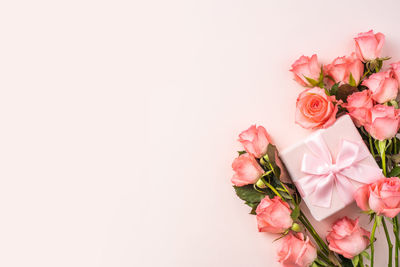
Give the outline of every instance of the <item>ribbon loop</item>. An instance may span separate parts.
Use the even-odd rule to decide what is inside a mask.
[[[309,198],[312,204],[320,207],[329,208],[332,200],[333,189],[336,188],[339,195],[344,202],[349,204],[353,199],[353,194],[355,189],[354,185],[349,181],[352,180],[362,183],[371,183],[383,175],[381,171],[378,167],[364,164],[361,161],[371,155],[363,143],[358,143],[347,140],[342,140],[340,149],[335,161],[332,160],[331,154],[320,133],[313,138],[306,141],[306,146],[312,153],[305,153],[302,160],[301,171],[307,175],[296,181],[299,190],[303,196]]]

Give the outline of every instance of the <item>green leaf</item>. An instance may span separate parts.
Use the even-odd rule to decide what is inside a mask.
[[[313,262],[311,266],[312,267],[319,267],[319,265],[315,262]]]
[[[377,227],[380,227],[382,224],[382,216],[376,216],[377,223]]]
[[[351,260],[346,258],[341,255],[338,255],[341,260],[341,263],[343,267],[353,267],[353,264]]]
[[[353,257],[352,262],[354,267],[357,267],[359,262],[359,255],[357,255]]]
[[[300,214],[300,210],[299,205],[296,205],[291,214],[291,217],[293,221],[296,221],[298,218]]]
[[[335,95],[336,97],[339,87],[339,83],[336,83],[331,87],[330,92],[331,95]]]
[[[391,177],[400,177],[400,166],[395,166],[390,172],[388,176]]]
[[[356,82],[352,74],[353,73],[350,73],[349,80],[349,85],[355,87],[357,86]]]
[[[248,153],[244,150],[242,151],[237,151],[239,155],[239,156],[243,154]]]
[[[371,223],[375,216],[375,213],[371,213],[369,216],[369,223]]]
[[[259,204],[259,202],[253,202],[255,203],[249,202],[246,201],[245,204],[251,207],[253,209],[249,212],[251,213],[249,214],[256,215],[256,210]]]
[[[324,266],[324,267],[328,266],[326,263],[321,260],[317,258],[314,263],[314,264],[318,264],[315,266]]]
[[[304,76],[307,81],[314,87],[318,86],[319,82],[320,81],[317,81],[311,78]]]
[[[364,251],[361,252],[361,255],[365,257],[366,259],[370,260],[370,256],[368,252],[364,250]]]
[[[324,76],[323,70],[323,66],[321,63],[321,68],[319,78],[318,82],[319,81],[320,84],[323,80]]]
[[[265,196],[265,195],[257,191],[253,188],[253,185],[247,185],[239,187],[237,186],[233,186],[235,190],[238,197],[243,200],[250,203],[260,202]]]

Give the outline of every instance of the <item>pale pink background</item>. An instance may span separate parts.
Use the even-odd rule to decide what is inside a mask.
[[[275,262],[275,251],[278,243],[270,243],[276,236],[257,233],[254,216],[247,215],[249,210],[234,194],[229,181],[232,174],[230,165],[239,147],[236,140],[238,133],[253,123],[263,124],[281,149],[308,135],[293,123],[294,103],[301,88],[294,82],[288,70],[292,62],[302,54],[317,53],[324,62],[351,52],[353,36],[358,32],[373,29],[384,32],[387,38],[383,54],[400,59],[399,3],[395,1],[293,1],[174,0],[170,1],[49,1],[16,1],[0,2],[0,215],[0,266],[81,267],[119,266],[210,267],[278,266]],[[385,241],[379,236],[377,258],[382,265],[386,254]]]

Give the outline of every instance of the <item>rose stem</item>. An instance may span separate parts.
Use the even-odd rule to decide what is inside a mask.
[[[372,142],[372,138],[370,134],[368,134],[369,138],[369,140],[370,150],[374,158],[375,158],[376,154],[375,156],[374,148]]]
[[[399,237],[399,225],[397,215],[394,219],[393,217],[393,230],[395,237],[395,266],[398,267],[399,265],[398,258],[398,254],[400,247],[399,249],[400,244]]]
[[[381,155],[382,163],[382,168],[383,174],[386,178],[387,177],[386,172],[386,154],[385,156],[386,148],[386,140],[382,141],[379,141],[379,154]]]
[[[384,229],[388,245],[389,255],[389,260],[388,267],[391,267],[392,265],[392,256],[393,244],[391,242],[387,227],[386,225],[385,218],[384,219],[383,217],[382,222]]]
[[[374,245],[375,233],[377,226],[378,221],[377,217],[379,216],[375,216],[374,221],[374,222],[370,238],[370,248],[371,252],[370,267],[373,267],[374,265]]]
[[[329,259],[322,251],[318,250],[317,253],[318,257],[323,261],[329,265],[334,265]]]

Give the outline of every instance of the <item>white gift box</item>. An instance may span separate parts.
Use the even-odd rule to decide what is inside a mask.
[[[318,222],[332,215],[347,206],[353,202],[352,191],[363,185],[381,177],[382,173],[373,157],[364,143],[357,129],[348,115],[341,117],[331,126],[326,129],[317,130],[304,140],[280,152],[280,157],[284,163],[293,181],[296,185],[312,215]],[[335,168],[338,154],[344,154],[342,149],[343,142],[350,145],[359,144],[357,150],[363,151],[364,155],[358,162],[356,168],[350,167],[342,169],[341,173],[329,170]],[[310,141],[315,145],[315,140],[319,140],[326,144],[329,156],[331,159],[331,164],[321,164],[325,155],[318,155],[312,148]],[[307,163],[312,167],[318,171],[325,168],[329,169],[324,175],[320,176],[314,176],[312,182],[309,178],[310,174],[305,171],[305,167]],[[368,174],[375,178],[361,179],[352,179],[353,177],[343,175],[349,173],[349,168],[353,168],[353,173],[360,171]],[[331,184],[331,199],[325,191],[319,190],[331,177],[333,182]],[[311,193],[309,188],[306,190],[302,190],[310,186],[317,189]],[[320,203],[324,198],[329,198],[329,203],[325,199],[325,206]],[[346,189],[350,192],[345,196]],[[311,166],[319,164],[320,166]]]

